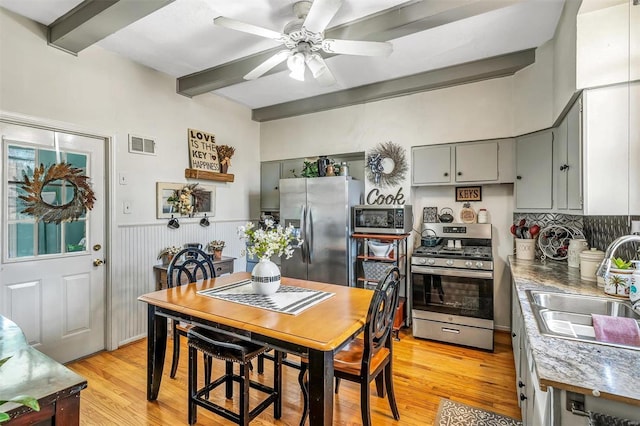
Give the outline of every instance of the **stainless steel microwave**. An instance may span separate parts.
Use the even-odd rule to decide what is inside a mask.
[[[409,234],[413,227],[412,205],[360,205],[352,207],[352,220],[354,232],[363,233],[390,234]]]

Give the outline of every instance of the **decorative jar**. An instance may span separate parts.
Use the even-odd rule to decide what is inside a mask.
[[[281,282],[281,276],[279,268],[275,263],[268,259],[261,258],[258,264],[253,268],[251,278],[253,291],[255,294],[268,295],[276,293],[280,286]]]
[[[633,269],[623,269],[611,268],[605,278],[605,283],[604,292],[607,294],[620,297],[629,298],[633,272]]]
[[[568,267],[575,268],[580,268],[580,253],[583,251],[588,250],[589,247],[586,239],[573,239],[569,242],[568,251]]]
[[[599,266],[601,262],[604,258],[605,254],[604,252],[596,248],[592,248],[589,250],[585,250],[579,253],[580,263],[580,275],[582,280],[592,282],[597,282],[596,273]],[[603,287],[605,283],[598,283],[598,287]]]

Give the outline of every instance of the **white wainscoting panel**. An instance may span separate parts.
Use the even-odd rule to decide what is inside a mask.
[[[234,271],[244,271],[246,267],[245,244],[238,238],[237,227],[246,223],[246,221],[232,221],[216,222],[212,220],[209,227],[201,227],[198,222],[181,221],[179,229],[169,229],[165,222],[158,224],[127,225],[118,227],[117,247],[113,251],[115,258],[111,260],[114,267],[111,283],[113,298],[113,318],[120,345],[145,337],[147,328],[147,305],[137,300],[138,296],[155,290],[153,266],[162,262],[156,258],[161,249],[168,246],[181,246],[186,243],[201,243],[204,247],[211,240],[223,240],[227,243],[223,251],[223,256],[235,257]]]

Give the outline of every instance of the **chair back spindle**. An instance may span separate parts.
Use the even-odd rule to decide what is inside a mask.
[[[208,254],[196,247],[187,247],[179,252],[172,260],[169,265],[167,271],[167,287],[169,288],[197,281],[199,279],[204,279],[215,278],[215,268]]]

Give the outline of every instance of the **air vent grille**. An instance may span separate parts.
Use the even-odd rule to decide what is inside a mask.
[[[155,148],[155,140],[145,137],[129,134],[129,152],[134,153],[152,155],[156,155]]]

